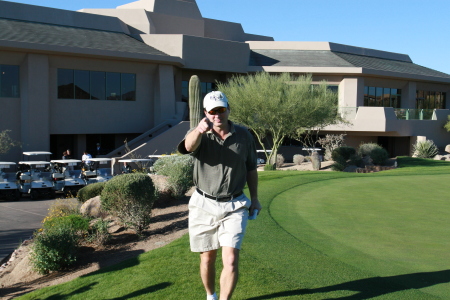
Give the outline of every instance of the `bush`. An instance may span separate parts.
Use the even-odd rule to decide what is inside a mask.
[[[335,149],[344,145],[344,139],[346,135],[347,134],[338,134],[340,135],[334,134],[328,134],[323,138],[321,138],[316,141],[325,149],[324,159],[328,161],[329,160],[331,160],[332,151]]]
[[[106,182],[98,182],[91,184],[87,185],[79,190],[77,194],[77,197],[79,201],[83,203],[90,199],[95,197],[101,195],[102,191],[105,186]]]
[[[265,165],[264,166],[264,171],[271,171],[276,170],[276,166],[272,164],[267,164]]]
[[[49,231],[44,231],[35,235],[30,259],[34,269],[41,274],[47,274],[52,271],[61,270],[74,264],[76,261],[78,246],[78,237],[72,229],[62,226]]]
[[[419,158],[432,158],[437,155],[439,151],[437,147],[432,140],[425,140],[427,141],[422,141],[418,142],[414,145],[413,146],[413,155]]]
[[[172,198],[173,197],[177,199],[183,197],[188,190],[193,186],[193,172],[194,160],[192,156],[188,155],[172,155],[159,158],[155,163],[153,167],[157,175],[169,176],[167,181]]]
[[[378,165],[384,165],[389,157],[387,150],[381,147],[379,148],[375,148],[370,152],[369,156],[371,157],[373,164]]]
[[[116,176],[107,182],[101,194],[101,200],[102,208],[118,217],[126,227],[132,228],[137,234],[141,234],[143,230],[147,229],[150,223],[150,215],[153,204],[156,199],[156,190],[150,176],[140,173],[132,173]]]
[[[343,146],[337,148],[332,151],[332,157],[333,161],[340,160],[338,159],[343,159],[347,160],[350,159],[351,156],[356,154],[356,150],[352,147],[347,146]]]
[[[46,218],[62,217],[65,216],[78,213],[78,203],[76,203],[76,201],[69,199],[58,199],[50,205]]]
[[[285,161],[285,159],[283,155],[281,154],[277,154],[276,159],[276,167],[278,168],[282,167]]]
[[[89,220],[81,215],[79,214],[72,214],[67,216],[57,217],[46,217],[43,222],[43,228],[44,232],[49,232],[54,230],[58,230],[61,228],[65,228],[72,231],[76,235],[81,238],[84,234],[88,232],[89,226]]]
[[[303,155],[297,154],[293,156],[293,163],[297,165],[298,165],[302,164],[305,160],[305,157]]]
[[[89,237],[88,236],[88,241],[89,241],[97,245],[104,245],[111,239],[111,235],[108,230],[109,225],[109,221],[101,219],[97,219],[92,225]]]
[[[375,143],[364,143],[366,144],[361,144],[358,149],[358,153],[363,157],[369,155],[367,156],[371,156],[371,152],[375,149],[383,149],[382,146],[379,145]]]
[[[331,166],[332,170],[337,171],[342,171],[349,165],[353,165],[353,164],[357,165],[360,164],[361,159],[360,158],[357,154],[355,149],[352,147],[347,146],[343,146],[337,148],[332,151],[332,155],[331,155],[334,162]]]

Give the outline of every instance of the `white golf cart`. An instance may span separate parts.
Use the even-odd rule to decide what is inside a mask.
[[[32,161],[19,161],[19,170],[17,174],[17,180],[19,180],[19,189],[22,194],[30,194],[31,199],[46,198],[55,198],[55,193],[51,178],[51,170],[49,161],[40,161],[36,160]],[[43,151],[36,151],[32,152],[23,152],[24,158],[30,159],[42,156],[49,158],[52,153]]]
[[[71,159],[65,160],[51,160],[51,165],[53,185],[53,189],[58,192],[63,192],[66,197],[71,195],[75,197],[80,189],[86,185],[83,179],[80,178],[81,170],[81,160]]]
[[[150,173],[150,167],[154,164],[154,160],[150,158],[148,159],[122,159],[117,161],[121,164],[120,169],[120,173],[118,174],[125,174],[135,172],[141,172]]]
[[[113,160],[110,158],[90,158],[90,163],[83,165],[81,173],[81,178],[85,181],[86,185],[93,183],[100,182],[104,182],[109,180],[113,177],[111,173],[111,167],[110,162]]]
[[[16,163],[12,162],[0,162],[0,199],[4,199],[12,201],[18,201],[20,198],[20,193],[16,181]]]

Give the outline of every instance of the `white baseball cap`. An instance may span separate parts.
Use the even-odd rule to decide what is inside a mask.
[[[209,111],[217,107],[228,107],[228,100],[227,98],[222,92],[218,91],[214,91],[209,93],[204,97],[203,104],[205,111]]]

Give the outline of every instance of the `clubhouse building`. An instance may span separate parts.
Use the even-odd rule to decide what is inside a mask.
[[[17,161],[21,159],[21,151],[51,151],[58,159],[67,148],[79,159],[85,149],[92,150],[100,142],[105,156],[119,157],[125,154],[124,141],[127,140],[131,149],[139,148],[143,155],[170,153],[187,130],[188,108],[188,81],[192,75],[198,75],[201,81],[203,94],[213,90],[216,81],[224,82],[234,74],[245,74],[264,71],[273,74],[288,72],[301,75],[312,74],[314,82],[325,80],[338,92],[340,113],[348,120],[348,124],[325,127],[322,133],[346,133],[346,145],[357,146],[362,142],[375,142],[384,146],[392,155],[410,155],[411,145],[419,139],[432,139],[441,149],[450,142],[450,135],[443,127],[449,114],[450,75],[414,64],[408,55],[326,42],[276,42],[272,37],[246,33],[240,24],[218,20],[203,18],[195,0],[140,0],[111,9],[84,9],[77,12],[4,1],[0,2],[0,131],[8,129],[12,138],[22,142],[22,150],[9,152],[2,160]]]

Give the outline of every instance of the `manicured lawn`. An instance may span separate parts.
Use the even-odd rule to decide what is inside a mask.
[[[265,208],[256,221],[250,222],[247,235],[241,253],[241,275],[234,299],[448,299],[450,294],[450,229],[448,225],[450,214],[450,197],[446,187],[450,177],[450,163],[407,158],[400,158],[399,169],[371,174],[355,174],[331,172],[314,172],[280,171],[260,173],[260,200]],[[205,295],[198,275],[198,255],[189,252],[188,238],[186,236],[166,246],[141,255],[139,257],[61,285],[47,288],[25,295],[21,299],[203,299]]]

